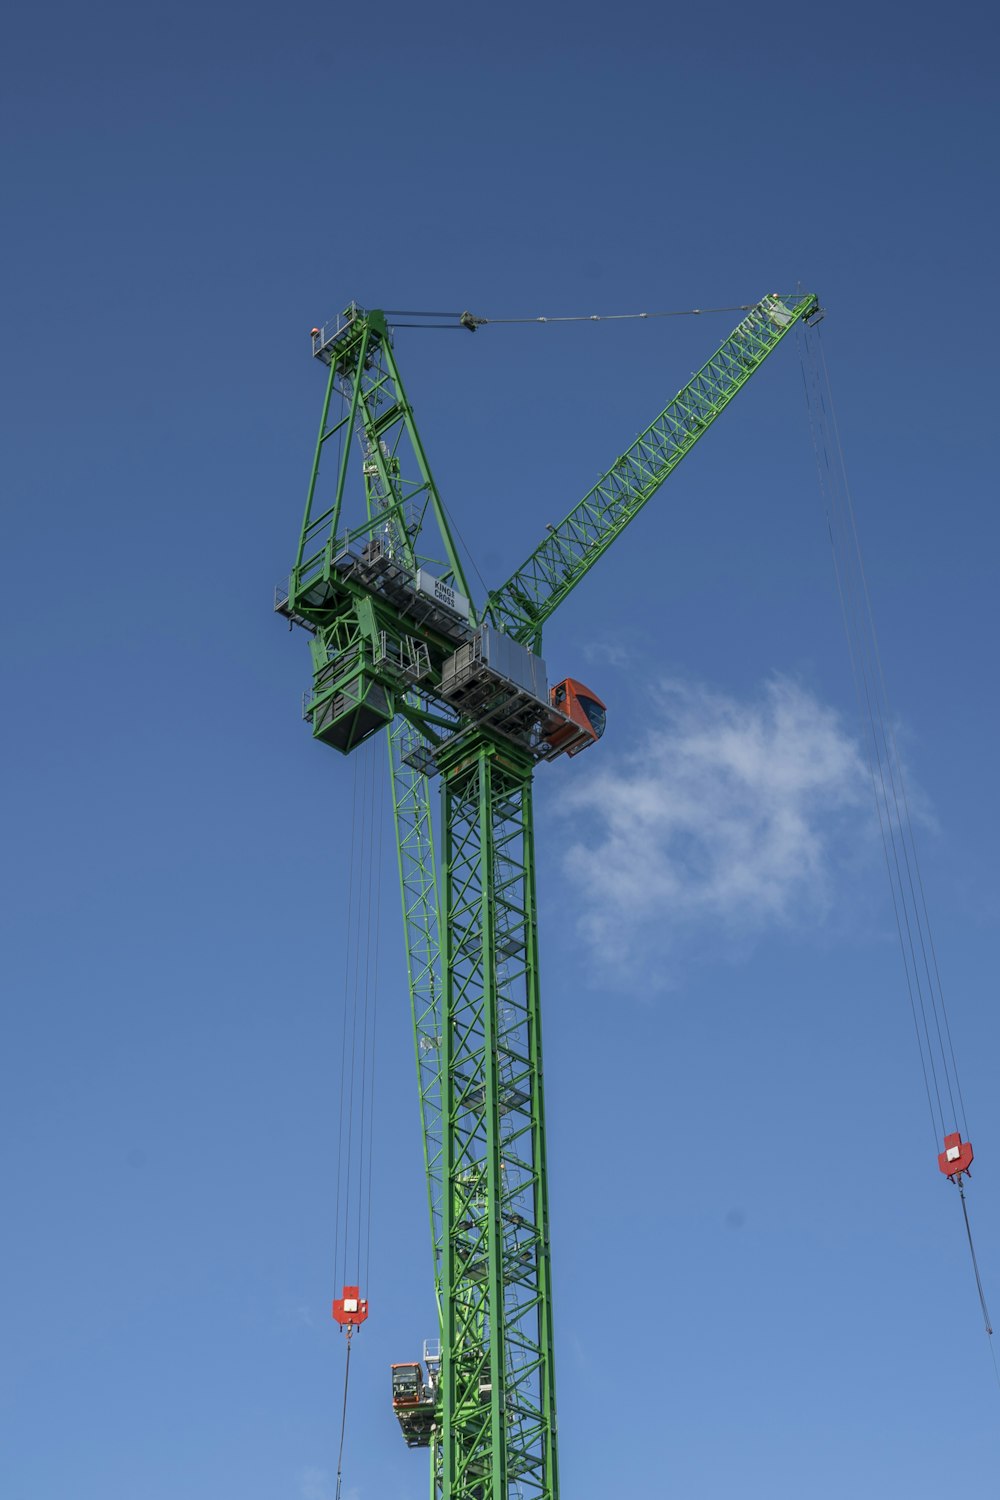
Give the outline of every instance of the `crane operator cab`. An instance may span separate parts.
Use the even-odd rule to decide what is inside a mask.
[[[418,1362],[393,1365],[391,1371],[393,1409],[408,1447],[429,1447],[435,1420],[437,1382],[435,1378],[436,1371],[428,1364],[428,1380],[424,1380],[422,1365]]]
[[[573,756],[597,741],[603,735],[606,725],[606,706],[592,691],[579,681],[567,678],[553,687],[550,693],[551,706],[571,722],[554,727],[547,736],[547,742],[553,751],[565,750],[568,755]]]

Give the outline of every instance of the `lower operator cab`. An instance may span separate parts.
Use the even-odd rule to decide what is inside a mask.
[[[551,706],[572,721],[572,725],[558,728],[547,737],[552,750],[558,750],[565,746],[567,755],[573,756],[597,741],[604,733],[606,725],[606,706],[588,687],[576,680],[567,678],[552,688],[550,698]]]
[[[435,1427],[435,1416],[438,1393],[440,1362],[439,1346],[426,1341],[424,1353],[427,1375],[425,1380],[423,1367],[420,1362],[394,1364],[391,1370],[393,1408],[408,1448],[428,1447]]]

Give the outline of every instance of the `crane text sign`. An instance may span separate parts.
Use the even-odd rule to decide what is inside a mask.
[[[470,608],[468,599],[450,586],[421,567],[416,573],[415,586],[417,590],[433,598],[442,605],[465,619],[469,618]]]

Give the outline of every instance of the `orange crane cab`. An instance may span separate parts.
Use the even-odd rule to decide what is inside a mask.
[[[393,1409],[408,1447],[428,1447],[434,1429],[440,1355],[428,1352],[425,1344],[425,1358],[427,1362],[427,1378],[425,1382],[422,1364],[418,1362],[394,1364],[391,1368],[392,1398]]]
[[[553,687],[550,693],[551,706],[572,722],[558,726],[547,735],[547,742],[553,751],[565,750],[568,755],[573,756],[597,741],[603,735],[606,725],[606,705],[587,687],[577,680],[567,678]]]

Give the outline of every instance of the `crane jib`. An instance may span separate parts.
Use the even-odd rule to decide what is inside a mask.
[[[768,296],[756,304],[715,354],[629,447],[506,583],[489,595],[485,611],[494,622],[520,640],[537,642],[542,625],[651,497],[798,320],[814,321],[820,314],[818,299],[810,293],[787,297]]]

